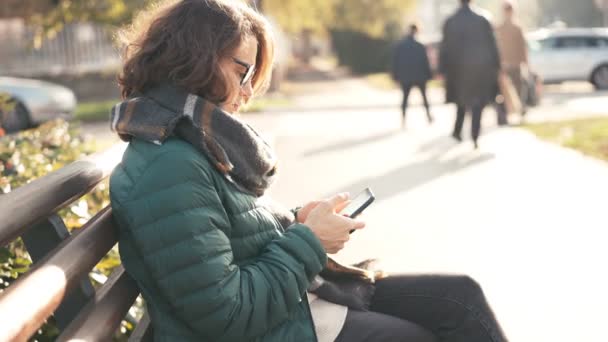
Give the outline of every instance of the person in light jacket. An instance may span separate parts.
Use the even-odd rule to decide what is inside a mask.
[[[516,91],[520,98],[522,115],[526,113],[526,102],[527,102],[524,76],[528,71],[528,50],[527,43],[522,28],[514,19],[514,5],[507,1],[503,3],[503,11],[504,19],[503,23],[496,27],[496,37],[501,59],[501,69],[511,81]],[[505,109],[504,100],[497,103],[498,125],[504,125],[508,124],[506,107]]]

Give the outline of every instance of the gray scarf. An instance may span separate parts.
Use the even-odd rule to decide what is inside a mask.
[[[271,184],[276,173],[277,160],[272,149],[253,128],[209,101],[170,85],[162,85],[130,98],[114,106],[111,113],[111,129],[120,135],[122,140],[128,141],[133,137],[161,145],[169,136],[177,136],[187,141],[202,152],[224,176],[244,191],[260,197]]]

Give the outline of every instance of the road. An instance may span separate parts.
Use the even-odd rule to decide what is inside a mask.
[[[454,108],[441,104],[441,93],[433,89],[435,124],[427,125],[421,106],[415,105],[410,109],[406,130],[400,129],[399,92],[372,90],[359,80],[343,80],[319,84],[316,93],[298,96],[295,107],[286,111],[243,115],[244,119],[264,132],[281,157],[279,178],[271,192],[272,197],[290,206],[343,191],[355,193],[370,185],[378,200],[364,213],[367,227],[353,235],[347,247],[336,258],[345,262],[354,262],[370,257],[380,257],[389,273],[467,273],[480,282],[510,340],[518,342],[550,341],[555,342],[606,342],[608,279],[605,263],[608,258],[605,195],[608,191],[608,164],[583,156],[579,153],[540,141],[524,130],[514,127],[496,129],[494,111],[486,110],[480,150],[474,150],[468,141],[458,144],[449,137],[454,117]],[[564,119],[589,114],[605,116],[607,93],[584,93],[572,95],[547,93],[547,102],[541,107],[530,112],[528,120]]]

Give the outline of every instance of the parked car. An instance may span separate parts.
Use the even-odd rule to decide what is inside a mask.
[[[38,80],[10,77],[0,77],[0,99],[4,99],[0,104],[0,126],[5,132],[10,133],[29,128],[49,120],[61,117],[62,118],[71,119],[76,106],[76,98],[73,91],[63,86],[48,82]]]
[[[546,83],[554,83],[566,81],[589,81],[598,89],[608,89],[608,28],[559,28],[557,29],[544,29],[530,33],[527,36],[530,49],[530,63],[532,67]]]

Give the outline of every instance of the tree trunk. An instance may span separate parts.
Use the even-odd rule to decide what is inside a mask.
[[[595,0],[595,2],[598,8],[602,11],[603,17],[603,25],[606,27],[608,27],[608,0]]]
[[[263,4],[263,0],[252,0],[255,7],[260,13],[264,13]]]

